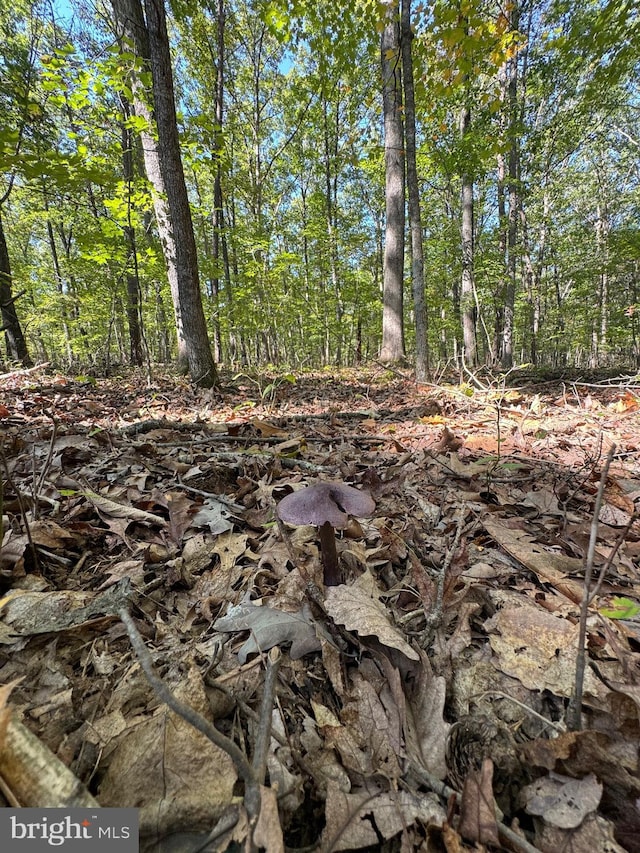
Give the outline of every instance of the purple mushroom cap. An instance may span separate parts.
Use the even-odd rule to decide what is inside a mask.
[[[364,517],[370,515],[375,510],[375,503],[370,494],[339,482],[327,482],[323,481],[288,495],[280,501],[277,511],[280,518],[287,523],[300,525],[305,524],[320,526],[328,522],[334,529],[344,529],[348,524],[348,516]]]

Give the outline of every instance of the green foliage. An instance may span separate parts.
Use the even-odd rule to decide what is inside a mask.
[[[289,385],[295,384],[297,380],[295,375],[291,373],[286,373],[273,377],[271,377],[261,374],[252,375],[247,373],[239,373],[233,377],[234,381],[243,380],[248,381],[258,389],[261,404],[271,408],[276,404],[279,394]]]
[[[603,607],[599,608],[599,613],[611,619],[632,619],[640,614],[640,604],[625,597],[617,596],[611,600],[611,607]]]
[[[509,156],[509,128],[517,134],[522,159],[517,184],[524,214],[517,233],[516,347],[523,358],[550,363],[639,359],[639,187],[637,175],[637,64],[638,8],[629,0],[546,0],[542,4],[448,3],[414,5],[414,55],[418,127],[418,169],[422,192],[430,347],[444,363],[459,352],[460,175],[471,171],[476,192],[475,270],[480,347],[487,359],[493,354],[504,304],[505,270],[504,225],[497,213],[498,160]],[[293,366],[348,363],[376,355],[380,338],[381,246],[384,230],[384,168],[380,121],[379,36],[385,8],[375,0],[346,5],[302,0],[237,0],[226,2],[223,123],[215,114],[218,31],[215,5],[182,0],[172,3],[171,29],[183,160],[190,193],[206,307],[224,359],[235,364],[287,363]],[[70,365],[128,359],[128,281],[137,273],[141,316],[152,358],[162,358],[173,340],[169,290],[153,218],[152,192],[141,168],[140,133],[154,130],[131,111],[131,72],[141,65],[127,45],[117,45],[103,20],[85,16],[73,37],[51,21],[44,7],[0,0],[1,90],[0,167],[2,210],[15,278],[26,291],[18,306],[32,350],[44,358]],[[518,66],[516,116],[509,115],[505,93],[505,68]],[[212,216],[216,175],[223,191],[223,223],[216,231]],[[129,132],[134,177],[125,177],[122,145]],[[461,135],[458,118],[463,103],[472,107],[470,132]]]

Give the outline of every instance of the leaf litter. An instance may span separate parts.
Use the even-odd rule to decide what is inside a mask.
[[[466,385],[417,386],[408,376],[373,365],[364,370],[306,374],[295,383],[268,376],[270,394],[255,396],[259,381],[229,377],[219,392],[202,392],[172,378],[157,378],[153,387],[134,374],[91,382],[35,371],[2,378],[2,547],[0,558],[0,774],[5,805],[98,804],[140,808],[143,850],[283,849],[437,851],[479,850],[500,845],[511,850],[640,851],[640,618],[640,528],[636,508],[640,493],[640,390],[636,380],[540,382],[521,373]],[[342,482],[372,495],[376,510],[337,534],[342,584],[324,589],[317,528],[284,526],[274,511],[284,497],[320,481]],[[158,676],[179,702],[215,725],[257,771],[259,805],[250,808],[242,761],[218,746],[154,693],[119,612],[131,613]],[[586,656],[580,731],[568,726],[575,681],[585,569],[588,551],[594,573],[585,627]],[[275,658],[279,665],[273,691],[266,686]],[[605,483],[600,483],[606,455],[615,444]]]

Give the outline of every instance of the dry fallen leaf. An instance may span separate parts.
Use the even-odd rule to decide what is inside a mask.
[[[284,853],[285,848],[283,834],[278,813],[277,790],[273,788],[268,788],[260,785],[260,810],[254,832],[253,839],[258,848],[263,848],[271,853]]]
[[[579,603],[582,599],[582,586],[577,582],[565,577],[564,574],[577,573],[582,569],[582,560],[566,556],[542,547],[531,535],[520,529],[513,529],[501,524],[499,519],[483,520],[483,525],[493,540],[518,561],[535,573],[544,582],[552,583],[557,590],[565,595],[572,601]]]
[[[561,829],[543,821],[536,822],[536,831],[534,841],[536,848],[542,851],[568,851],[572,853],[621,853],[629,853],[638,849],[636,844],[637,832],[632,831],[632,835],[625,847],[618,843],[619,828],[615,827],[611,822],[598,815],[592,813],[587,815],[579,827],[572,829]]]
[[[411,660],[418,661],[420,656],[406,641],[400,631],[391,624],[386,606],[375,595],[375,582],[371,583],[373,577],[367,572],[352,586],[341,585],[327,588],[325,600],[326,611],[337,623],[361,636],[374,636],[385,646],[398,650]]]
[[[212,496],[206,498],[198,511],[192,519],[192,523],[194,527],[207,527],[212,534],[217,535],[222,534],[233,529],[233,512],[228,502],[222,501]]]
[[[401,833],[405,828],[418,821],[425,826],[431,823],[441,824],[444,819],[444,812],[433,795],[425,794],[416,796],[406,791],[379,792],[371,794],[367,790],[355,789],[350,793],[344,793],[331,781],[328,787],[326,807],[326,826],[322,835],[322,851],[358,850],[367,847],[379,848],[381,838],[386,841]]]
[[[485,623],[492,649],[497,655],[499,668],[507,674],[519,679],[528,689],[547,689],[560,696],[570,697],[573,691],[576,655],[579,627],[565,619],[554,615],[541,608],[525,604],[521,606],[506,606]],[[606,694],[607,690],[595,677],[587,668],[584,684],[586,695],[599,696]]]
[[[241,663],[245,662],[249,654],[261,651],[266,651],[277,645],[291,643],[290,657],[294,660],[314,651],[318,651],[321,647],[310,611],[306,605],[297,612],[287,612],[264,606],[259,606],[251,602],[246,602],[229,608],[226,615],[216,620],[213,626],[215,630],[226,633],[249,630],[251,635],[238,651],[238,657]]]
[[[498,829],[496,819],[496,806],[492,790],[493,764],[490,758],[485,758],[480,769],[470,770],[464,782],[460,806],[461,815],[458,830],[462,836],[470,840],[484,845],[488,844],[499,847]]]
[[[427,654],[422,651],[420,655],[422,664],[417,680],[412,687],[406,689],[407,694],[406,711],[406,726],[407,754],[419,757],[423,767],[437,779],[443,779],[447,776],[446,755],[446,745],[450,724],[444,721],[443,715],[446,693],[446,681],[444,677],[434,675]]]
[[[124,519],[130,522],[139,522],[157,525],[164,527],[166,523],[165,519],[160,516],[132,506],[124,505],[91,491],[85,491],[83,494],[93,505],[102,518],[106,518]]]
[[[119,807],[134,806],[139,809],[141,835],[162,836],[171,831],[209,828],[232,801],[237,774],[232,759],[183,718],[161,706],[153,715],[136,723],[121,735],[101,782],[99,797],[102,806]],[[201,677],[196,667],[192,665],[175,691],[177,698],[202,714],[208,714],[209,708]]]
[[[580,780],[552,773],[523,788],[522,793],[526,811],[530,814],[541,816],[548,823],[558,828],[569,829],[579,826],[587,815],[597,809],[602,796],[603,786],[592,772]]]

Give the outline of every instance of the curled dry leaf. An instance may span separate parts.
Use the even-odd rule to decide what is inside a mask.
[[[408,754],[418,756],[424,768],[438,779],[444,779],[447,774],[446,755],[446,746],[450,725],[443,717],[446,694],[446,681],[444,677],[435,675],[432,670],[428,656],[422,651],[420,655],[422,665],[416,679],[407,690],[405,734]]]
[[[82,494],[90,501],[101,516],[113,518],[125,519],[129,522],[137,522],[158,525],[162,527],[166,527],[166,522],[164,518],[155,514],[132,506],[124,505],[91,491],[87,491]]]

